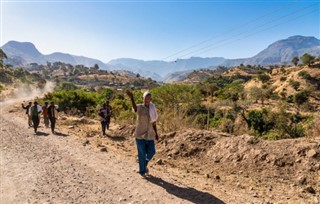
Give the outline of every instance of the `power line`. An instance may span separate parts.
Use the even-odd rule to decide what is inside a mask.
[[[278,11],[291,6],[300,1],[302,0],[297,0],[295,1],[280,7],[267,13],[252,20],[235,27],[228,30],[224,32],[214,36],[210,38],[199,43],[193,45],[187,48],[181,50],[162,59],[163,60],[170,58],[179,54],[203,44],[207,42],[211,41],[216,38],[225,34],[228,33],[232,32],[238,29],[251,24],[261,19],[274,13],[278,12]]]
[[[241,40],[249,37],[256,34],[273,28],[278,26],[295,20],[302,17],[309,15],[318,11],[318,9],[315,9],[310,12],[303,15],[298,16],[292,19],[290,19],[286,21],[272,26],[267,28],[253,33],[238,39],[236,39],[230,42],[225,43],[219,46],[207,49],[201,52],[196,53],[199,54],[205,53],[212,50],[213,49],[224,46],[225,45]]]
[[[302,11],[311,7],[317,4],[312,4],[305,7],[301,8],[283,16],[279,17],[261,25],[250,30],[249,31],[250,32],[257,29],[262,27],[271,23],[273,23],[280,20],[283,20],[283,18],[293,15],[300,11]],[[214,44],[209,45],[198,49],[193,51],[191,51],[183,55],[180,55],[179,58],[181,58],[189,55],[194,53],[198,53],[199,54],[198,52],[204,49],[214,46],[223,42],[226,41],[230,40],[230,38],[238,36],[244,34],[248,33],[248,30],[234,35],[228,38],[226,38]],[[224,46],[227,43],[223,43]],[[222,46],[217,46],[220,47]]]

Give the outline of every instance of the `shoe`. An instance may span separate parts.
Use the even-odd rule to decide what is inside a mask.
[[[146,173],[144,174],[149,175],[149,170],[147,166],[146,169]]]

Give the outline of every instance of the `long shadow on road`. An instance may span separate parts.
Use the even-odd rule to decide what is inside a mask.
[[[55,136],[59,136],[66,137],[70,135],[60,132],[55,132],[54,134]]]
[[[171,183],[168,182],[160,178],[152,176],[148,176],[150,177],[146,178],[148,181],[162,187],[163,188],[169,193],[178,197],[182,199],[187,200],[193,203],[198,203],[223,204],[225,203],[221,200],[210,194],[206,192],[199,191],[193,188],[186,187],[180,187]]]
[[[40,131],[38,131],[34,134],[37,136],[48,136],[50,134],[42,132]]]

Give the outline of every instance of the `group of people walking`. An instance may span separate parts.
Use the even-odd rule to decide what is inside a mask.
[[[135,112],[137,117],[136,122],[136,127],[134,133],[137,148],[139,165],[139,169],[138,173],[144,177],[149,174],[148,165],[149,161],[152,159],[156,152],[155,147],[155,140],[158,140],[159,137],[157,132],[156,123],[158,119],[158,114],[155,105],[151,102],[152,100],[151,94],[148,91],[143,94],[143,104],[136,104],[132,92],[128,91],[126,93],[129,97],[131,101],[133,111]],[[36,100],[32,105],[31,101],[27,106],[21,105],[25,109],[28,116],[28,124],[31,128],[32,125],[36,134],[40,121],[40,116],[42,113],[45,125],[48,129],[50,122],[51,126],[52,133],[56,133],[54,132],[55,126],[58,114],[57,110],[57,106],[52,101],[49,106],[47,101],[43,106],[38,105]],[[110,121],[112,110],[109,101],[106,101],[99,110],[98,114],[100,118],[101,126],[103,135],[106,135],[106,130],[109,130]]]
[[[30,102],[26,107],[23,103],[21,108],[26,109],[26,113],[28,117],[28,126],[34,128],[34,131],[36,134],[40,123],[41,113],[43,116],[43,121],[47,129],[49,126],[49,122],[50,124],[51,130],[54,135],[55,131],[55,127],[56,121],[58,117],[58,109],[56,105],[55,105],[53,101],[50,104],[47,102],[42,106],[39,105],[37,101],[34,101],[34,103]]]

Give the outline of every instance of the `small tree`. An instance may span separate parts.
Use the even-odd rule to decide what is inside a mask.
[[[252,110],[248,112],[248,117],[249,127],[255,131],[258,135],[261,135],[268,132],[274,127],[274,123],[272,119],[269,118],[269,111],[265,109],[261,109],[263,110]]]
[[[94,67],[93,68],[97,70],[99,69],[99,65],[98,64],[94,64]]]
[[[305,53],[305,54],[301,56],[302,64],[305,65],[311,66],[314,62],[315,58],[315,56],[313,56],[307,53]]]
[[[265,74],[259,74],[258,77],[258,79],[264,83],[270,80],[270,76],[269,76]]]
[[[309,97],[310,93],[309,92],[304,90],[305,91],[301,91],[293,95],[293,102],[299,106],[303,104],[304,103],[308,102]]]
[[[258,100],[263,98],[263,92],[261,88],[256,87],[252,87],[249,91],[250,97],[251,98],[255,100],[255,103],[258,103]]]
[[[297,56],[292,59],[292,63],[296,66],[298,65],[299,59]]]

